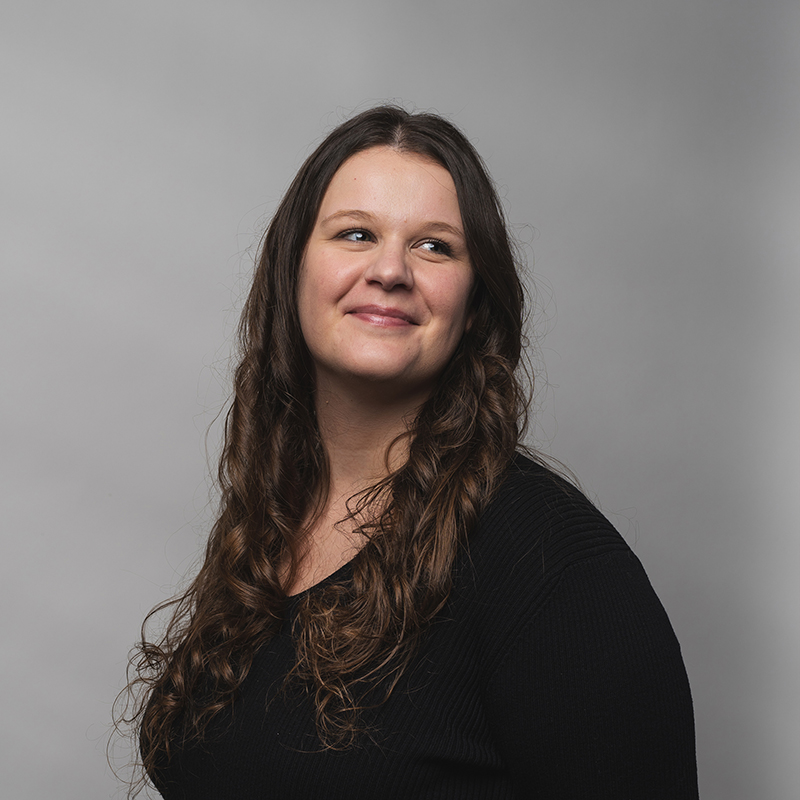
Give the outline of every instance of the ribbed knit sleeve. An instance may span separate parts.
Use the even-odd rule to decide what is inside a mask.
[[[522,797],[542,796],[552,800],[569,799],[690,800],[697,797],[693,720],[689,690],[677,642],[664,612],[637,560],[626,552],[587,558],[566,568],[544,602],[519,631],[515,641],[488,682],[486,707],[490,727],[505,764],[513,773]]]
[[[472,548],[478,596],[482,607],[473,613],[481,634],[485,669],[485,707],[490,730],[503,762],[513,776],[521,797],[653,800],[691,800],[697,797],[693,712],[690,691],[678,643],[666,614],[641,565],[624,540],[599,511],[576,490],[520,457],[496,500],[487,511]]]

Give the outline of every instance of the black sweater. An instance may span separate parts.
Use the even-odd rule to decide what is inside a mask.
[[[426,634],[414,663],[391,696],[371,717],[372,734],[345,751],[322,750],[315,732],[313,705],[301,692],[288,695],[275,692],[294,660],[290,614],[281,634],[260,650],[232,710],[216,716],[203,743],[180,748],[155,781],[166,800],[268,800],[431,798],[459,800],[509,798],[641,800],[697,798],[692,702],[679,647],[666,615],[637,558],[605,518],[579,492],[567,490],[548,471],[519,456],[455,566],[453,594]],[[323,582],[348,578],[348,565]]]

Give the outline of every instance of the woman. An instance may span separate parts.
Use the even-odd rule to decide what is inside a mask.
[[[640,565],[620,536],[579,491],[518,451],[526,407],[516,372],[521,356],[522,292],[497,196],[478,155],[459,131],[439,117],[382,106],[362,113],[334,130],[304,164],[279,207],[265,238],[240,328],[242,352],[219,473],[222,502],[200,572],[186,593],[175,600],[172,621],[159,644],[142,643],[134,682],[147,688],[136,719],[145,769],[166,800],[214,798],[696,798],[691,700],[677,641]]]

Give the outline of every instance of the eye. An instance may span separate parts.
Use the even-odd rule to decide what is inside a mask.
[[[439,255],[450,256],[452,255],[452,248],[446,242],[436,239],[430,239],[422,242],[419,247],[431,253]]]
[[[361,229],[350,229],[338,234],[337,238],[354,242],[369,242],[374,240],[374,237],[368,231]]]

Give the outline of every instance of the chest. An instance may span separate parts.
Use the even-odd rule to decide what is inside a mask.
[[[515,796],[502,767],[484,711],[484,682],[479,641],[467,623],[446,619],[433,623],[410,670],[403,676],[386,702],[363,713],[368,732],[361,734],[354,745],[344,750],[324,749],[316,734],[313,699],[300,689],[284,690],[283,679],[294,662],[294,643],[286,631],[260,650],[234,707],[216,717],[203,743],[195,743],[176,754],[164,778],[174,786],[161,789],[166,800],[215,798],[240,800],[276,798],[402,798],[413,797],[506,798]]]

